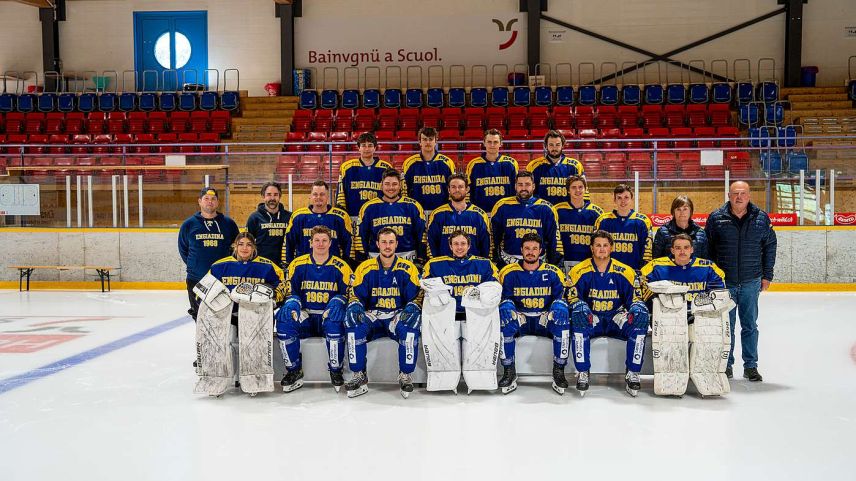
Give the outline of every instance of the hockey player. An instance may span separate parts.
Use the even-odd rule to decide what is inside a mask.
[[[620,184],[614,188],[615,209],[610,212],[604,213],[595,221],[594,230],[603,230],[611,234],[614,243],[613,258],[637,271],[644,265],[651,260],[652,251],[651,222],[646,215],[633,211],[633,193],[631,188],[624,184]]]
[[[449,179],[449,202],[438,207],[429,215],[426,231],[427,254],[429,258],[436,256],[452,256],[449,240],[451,233],[461,230],[469,236],[470,255],[490,258],[492,254],[491,245],[490,225],[487,213],[473,204],[466,201],[469,190],[469,185],[466,177],[462,174],[452,174]]]
[[[382,197],[377,197],[367,202],[360,211],[359,237],[355,241],[355,246],[363,252],[362,259],[369,257],[376,257],[379,253],[377,241],[379,232],[385,228],[392,229],[398,236],[396,255],[411,261],[425,258],[423,239],[425,228],[425,217],[421,206],[411,198],[402,196],[401,178],[399,172],[393,169],[389,169],[383,174],[382,185]]]
[[[645,339],[648,327],[649,314],[635,286],[636,275],[633,269],[611,257],[613,245],[613,238],[607,231],[597,230],[592,234],[590,242],[592,257],[577,264],[571,271],[571,283],[570,296],[573,339],[574,361],[578,374],[576,388],[583,396],[589,387],[590,356],[590,340],[595,337],[606,336],[627,341],[625,382],[627,392],[635,397],[640,387],[639,373],[642,367]]]
[[[543,249],[542,240],[537,233],[529,232],[524,235],[522,241],[523,259],[504,267],[498,276],[503,287],[502,300],[500,307],[500,318],[503,340],[501,360],[504,372],[499,382],[499,387],[505,395],[517,389],[517,377],[515,363],[516,336],[533,335],[552,338],[553,346],[553,379],[552,388],[561,396],[569,386],[563,370],[568,361],[570,329],[569,308],[566,298],[566,279],[559,268],[539,260]]]
[[[437,151],[438,134],[435,128],[429,127],[423,127],[418,132],[420,152],[406,159],[402,168],[402,174],[406,187],[407,195],[417,201],[424,208],[426,216],[430,216],[432,211],[445,203],[448,198],[447,184],[449,177],[457,171],[453,160]]]
[[[219,203],[217,190],[211,187],[205,187],[199,192],[198,203],[200,211],[187,219],[181,225],[178,236],[178,250],[181,257],[186,266],[186,283],[190,306],[188,313],[196,321],[199,305],[199,300],[193,290],[196,285],[206,274],[215,261],[229,255],[231,248],[239,231],[237,225],[232,219],[217,211]]]
[[[491,129],[485,132],[484,139],[485,151],[479,156],[469,161],[465,172],[471,189],[469,200],[478,207],[487,212],[491,211],[495,203],[504,198],[513,195],[518,167],[517,161],[508,155],[500,154],[502,143],[501,133],[495,129]]]
[[[441,256],[430,259],[424,266],[423,279],[438,277],[442,279],[444,284],[452,287],[452,295],[456,302],[456,310],[459,315],[459,319],[463,318],[464,309],[461,304],[462,294],[467,287],[476,286],[484,282],[497,281],[499,277],[496,266],[487,258],[471,255],[470,238],[463,230],[456,230],[448,236],[448,243],[451,256]]]
[[[329,248],[331,255],[347,260],[352,259],[352,226],[350,217],[343,209],[329,206],[329,186],[324,180],[317,180],[312,185],[310,195],[310,206],[298,209],[293,213],[286,229],[285,242],[285,260],[288,264],[295,258],[310,253],[311,249],[311,232],[314,227],[319,225],[329,227],[331,236],[331,243]]]
[[[284,267],[287,261],[283,259],[283,246],[286,227],[292,215],[281,203],[281,185],[276,182],[266,182],[261,189],[262,202],[258,205],[257,210],[250,215],[247,221],[247,231],[255,237],[259,255],[277,263],[280,267]]]
[[[565,201],[554,206],[558,216],[559,230],[564,254],[563,261],[563,271],[567,273],[575,265],[591,256],[591,250],[589,244],[590,236],[594,229],[594,223],[603,212],[601,208],[585,198],[587,183],[585,177],[574,175],[567,179],[567,186],[568,196]]]
[[[535,232],[543,239],[545,260],[557,266],[564,255],[559,235],[557,214],[551,204],[534,196],[535,187],[532,174],[524,170],[517,174],[515,186],[516,196],[503,198],[494,207],[491,213],[491,219],[494,247],[494,259],[498,266],[503,266],[514,263],[522,258],[522,241],[526,233]]]
[[[325,225],[316,225],[310,229],[311,253],[296,257],[289,265],[286,287],[287,299],[276,315],[276,327],[286,371],[281,383],[284,392],[291,392],[303,386],[302,360],[300,350],[300,340],[310,337],[324,337],[328,353],[328,367],[332,384],[337,392],[344,383],[342,374],[345,344],[343,323],[347,299],[347,291],[353,276],[351,269],[343,259],[330,253],[334,232]]]
[[[349,214],[355,232],[358,227],[359,215],[360,210],[365,203],[381,195],[381,185],[383,174],[386,170],[392,168],[391,164],[374,156],[378,146],[377,139],[373,133],[365,132],[358,136],[357,141],[360,157],[348,160],[341,164],[338,184],[337,205]]]
[[[419,348],[422,293],[420,289],[418,270],[412,262],[396,255],[399,236],[393,228],[385,227],[378,232],[375,241],[379,254],[376,258],[366,260],[357,268],[345,316],[345,327],[348,338],[349,364],[354,376],[345,385],[348,397],[355,397],[368,392],[368,381],[366,367],[367,342],[387,336],[399,343],[399,383],[402,397],[407,398],[413,390],[411,374],[415,369]]]
[[[563,152],[565,141],[563,134],[555,130],[551,130],[544,136],[544,147],[545,155],[533,160],[528,164],[527,169],[532,172],[536,186],[536,196],[556,205],[567,200],[568,196],[566,180],[572,176],[579,176],[584,178],[584,167],[578,160],[567,156]]]

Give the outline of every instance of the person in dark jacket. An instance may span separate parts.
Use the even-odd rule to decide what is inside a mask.
[[[217,211],[219,204],[217,191],[210,187],[206,187],[201,190],[198,199],[200,211],[184,221],[180,228],[178,236],[178,249],[181,257],[186,266],[186,284],[190,305],[189,314],[196,320],[199,301],[192,288],[205,276],[214,262],[229,255],[232,251],[231,247],[239,232],[237,225],[232,219]]]
[[[269,259],[279,267],[284,268],[285,262],[283,247],[285,232],[291,216],[291,212],[285,209],[281,202],[281,185],[276,182],[267,182],[262,187],[260,191],[262,202],[258,204],[257,209],[249,216],[246,224],[248,232],[254,236],[259,256]]]
[[[729,378],[733,376],[732,366],[734,362],[734,331],[738,312],[741,328],[741,347],[744,366],[743,376],[751,381],[763,381],[757,368],[758,358],[757,348],[758,342],[757,318],[759,293],[768,289],[773,279],[777,242],[768,214],[750,202],[750,187],[746,182],[738,181],[731,184],[728,195],[729,201],[710,215],[706,225],[710,258],[725,272],[725,283],[738,307],[729,313],[732,333],[731,348],[726,373]]]
[[[694,212],[694,206],[692,201],[687,195],[680,195],[673,200],[671,207],[672,219],[665,225],[660,227],[657,231],[654,238],[652,258],[668,257],[671,252],[671,239],[678,234],[687,234],[692,238],[694,257],[708,259],[708,246],[707,237],[704,230],[691,219]]]

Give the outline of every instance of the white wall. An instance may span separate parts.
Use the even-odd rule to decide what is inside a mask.
[[[10,2],[0,2],[0,75],[6,71],[37,71],[41,79],[42,73],[42,45],[41,26],[37,9],[26,5]],[[14,91],[15,86],[12,81],[7,84],[7,89]],[[2,91],[2,83],[0,83],[0,91]]]
[[[831,85],[840,86],[848,78],[847,65],[848,56],[856,55],[856,37],[845,37],[844,28],[856,26],[856,3],[852,0],[812,0],[804,5],[803,26],[803,42],[802,65],[812,65],[819,66],[818,85]],[[854,64],[854,78],[856,78],[856,64]]]

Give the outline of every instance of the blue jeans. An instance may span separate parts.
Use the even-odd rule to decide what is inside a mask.
[[[758,309],[758,301],[761,290],[761,278],[734,284],[727,283],[728,290],[737,307],[729,312],[732,336],[731,341],[731,347],[728,362],[730,368],[734,363],[734,349],[736,333],[736,319],[739,311],[741,329],[740,333],[743,364],[743,368],[757,368],[758,354],[757,350],[759,332],[757,327]]]

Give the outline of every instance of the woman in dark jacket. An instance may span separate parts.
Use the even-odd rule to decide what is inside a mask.
[[[693,202],[688,196],[682,195],[674,199],[671,206],[672,219],[665,225],[660,227],[655,234],[652,253],[654,258],[670,256],[671,239],[678,234],[688,234],[693,240],[694,257],[708,259],[708,244],[705,230],[692,221],[692,217],[694,210]]]

